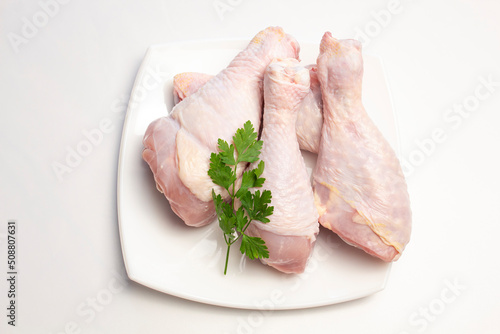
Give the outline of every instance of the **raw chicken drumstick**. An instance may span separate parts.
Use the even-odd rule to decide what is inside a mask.
[[[310,71],[310,90],[302,102],[297,116],[296,129],[299,145],[301,149],[314,153],[318,153],[321,134],[322,123],[323,123],[321,91],[317,77],[317,70],[315,65],[310,65],[306,66]],[[194,72],[183,72],[175,76],[173,80],[173,88],[174,102],[177,103],[188,96],[193,94],[213,77],[207,74]]]
[[[263,143],[260,159],[265,162],[265,167],[262,175],[266,180],[263,187],[271,191],[272,195],[271,203],[274,207],[274,213],[269,217],[270,222],[265,224],[254,220],[247,230],[247,234],[262,238],[269,250],[269,257],[261,261],[285,273],[300,273],[304,271],[308,259],[312,251],[316,235],[319,231],[318,217],[309,176],[297,141],[295,126],[299,106],[304,98],[308,94],[310,77],[307,69],[299,65],[296,59],[287,59],[271,63],[266,72],[264,80],[264,105],[263,128],[261,139]],[[249,168],[256,168],[256,162]]]
[[[229,66],[208,82],[195,93],[176,105],[169,116],[158,119],[151,123],[147,129],[143,141],[144,146],[143,157],[152,170],[158,190],[162,192],[169,201],[172,209],[188,226],[201,226],[211,223],[215,217],[215,210],[211,195],[212,188],[224,196],[229,196],[223,188],[215,185],[208,175],[210,153],[217,150],[217,139],[221,138],[230,142],[237,129],[242,127],[249,119],[257,130],[259,128],[262,109],[262,91],[260,87],[266,67],[275,58],[298,58],[299,44],[279,27],[270,27],[258,33],[251,41],[247,48],[238,54]],[[245,169],[241,166],[240,173]]]
[[[319,221],[325,227],[332,230],[348,243],[358,247],[368,253],[385,261],[397,260],[400,256],[409,240],[411,231],[411,216],[410,203],[405,180],[398,160],[393,150],[371,120],[363,107],[361,97],[363,62],[360,42],[353,40],[336,40],[328,31],[323,37],[320,46],[320,54],[317,60],[318,76],[322,92],[324,121],[317,164],[313,173],[313,185],[316,204],[320,215]]]

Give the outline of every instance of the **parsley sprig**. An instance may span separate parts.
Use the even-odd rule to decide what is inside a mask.
[[[233,137],[233,144],[229,145],[226,141],[218,138],[218,146],[219,152],[211,154],[208,174],[214,183],[226,189],[229,194],[229,200],[225,201],[223,197],[212,189],[212,195],[220,227],[224,234],[224,239],[227,245],[227,249],[224,272],[226,275],[230,248],[237,241],[241,239],[240,251],[251,259],[262,258],[269,258],[269,253],[264,241],[258,237],[248,236],[245,232],[251,222],[256,220],[266,224],[270,221],[267,217],[271,216],[275,207],[269,206],[272,196],[269,190],[250,192],[249,188],[261,188],[266,178],[261,178],[265,165],[264,161],[260,161],[255,169],[243,171],[240,188],[236,190],[237,170],[238,164],[242,162],[254,163],[258,161],[263,142],[259,140],[251,122],[247,121],[242,128],[238,129]],[[235,209],[235,201],[240,200],[241,206]]]

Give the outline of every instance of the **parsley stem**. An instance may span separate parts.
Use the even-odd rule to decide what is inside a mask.
[[[227,240],[225,235],[224,235],[227,246],[227,249],[225,262],[224,275],[226,275],[228,263],[228,260],[230,251],[230,247],[238,238],[232,242]],[[235,182],[237,181],[233,181],[232,188],[232,195],[230,192],[231,201],[231,205],[233,213],[234,213],[235,197]],[[234,175],[236,175],[237,164],[236,162],[234,169]]]
[[[230,248],[231,244],[228,244],[226,256],[225,265],[224,271],[224,275],[226,275],[228,265],[228,261],[230,250]]]
[[[249,221],[244,227],[242,230],[242,233],[244,233],[249,226],[252,221],[250,218]]]
[[[232,209],[234,213],[235,199],[235,188],[236,178],[234,182],[233,180],[232,189],[232,194],[230,195],[231,197],[232,205]],[[234,168],[234,172],[235,178],[237,175],[236,173],[237,167],[238,162],[236,161]]]

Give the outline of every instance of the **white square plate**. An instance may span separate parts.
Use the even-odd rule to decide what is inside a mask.
[[[360,298],[384,289],[389,274],[391,265],[368,255],[346,244],[330,231],[322,228],[305,272],[299,275],[289,275],[281,273],[256,261],[245,259],[239,252],[239,247],[232,247],[227,276],[223,275],[226,246],[217,223],[201,228],[188,227],[172,212],[167,200],[156,190],[155,183],[148,165],[142,159],[142,139],[148,124],[157,118],[167,115],[173,106],[172,79],[175,74],[188,71],[216,74],[228,64],[237,53],[246,47],[248,41],[229,41],[225,40],[183,43],[153,46],[148,49],[137,76],[129,104],[122,136],[118,175],[118,207],[120,234],[125,264],[130,279],[156,290],[190,300],[222,306],[251,309],[291,309],[312,307],[342,302]],[[363,88],[363,101],[367,111],[391,144],[397,150],[397,136],[391,99],[380,59],[364,55],[365,70]],[[317,43],[301,43],[301,58],[305,64],[315,63],[319,48]],[[306,152],[304,155],[309,171],[313,168],[316,156]]]

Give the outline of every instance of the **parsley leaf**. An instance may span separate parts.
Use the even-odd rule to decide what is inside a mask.
[[[264,167],[264,162],[261,160],[257,168],[252,170],[246,171],[243,173],[240,188],[236,194],[237,197],[241,197],[247,192],[249,188],[257,188],[262,186],[266,178],[262,178],[258,177],[262,174]]]
[[[268,258],[269,254],[268,249],[264,242],[261,238],[248,236],[243,233],[240,249],[241,252],[247,255],[250,259],[254,259],[263,257]]]
[[[243,206],[247,212],[251,220],[257,220],[263,223],[267,223],[270,221],[267,217],[273,214],[274,208],[273,206],[269,206],[272,196],[270,190],[264,190],[261,194],[260,190],[256,190],[253,194],[249,192],[245,193],[241,198],[242,207]]]
[[[258,161],[258,157],[263,145],[263,141],[257,141],[257,134],[254,130],[252,123],[248,121],[244,124],[244,128],[238,129],[233,137],[233,141],[237,151],[238,155],[237,162],[247,162],[252,163]]]
[[[239,208],[236,212],[236,225],[237,231],[244,231],[249,223],[248,217],[246,216],[243,207],[239,207]]]
[[[218,217],[220,227],[225,234],[232,235],[234,227],[236,223],[236,219],[233,214],[231,205],[224,201],[221,195],[216,195],[212,188],[212,197],[214,201],[217,215]]]
[[[253,219],[260,221],[264,223],[268,223],[270,221],[267,217],[273,214],[274,208],[273,206],[269,206],[272,196],[270,190],[264,190],[261,195],[260,190],[257,190],[253,196],[254,207],[253,214]]]
[[[232,144],[230,145],[225,141],[221,139],[218,139],[218,147],[220,151],[221,160],[224,164],[229,165],[235,165],[234,154],[234,147]]]
[[[221,154],[211,153],[210,162],[210,168],[208,174],[214,183],[223,187],[229,191],[229,187],[234,183],[236,179],[236,175],[234,171],[227,165],[223,162]]]

